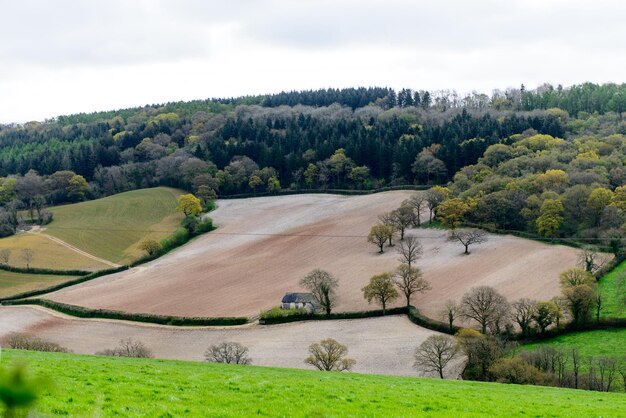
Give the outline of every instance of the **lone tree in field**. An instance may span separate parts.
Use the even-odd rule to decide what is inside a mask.
[[[305,363],[313,366],[322,371],[350,371],[356,363],[355,360],[347,357],[348,350],[346,346],[341,344],[332,338],[329,338],[317,343],[312,344],[309,348],[310,355],[305,359]]]
[[[8,265],[9,263],[10,258],[11,254],[11,250],[9,249],[3,249],[1,250],[0,251],[0,263],[5,264],[3,265]]]
[[[382,214],[378,216],[380,223],[388,227],[390,227],[393,232],[389,235],[388,236],[388,246],[391,247],[394,245],[392,240],[396,231],[395,217],[393,213],[394,212],[388,212]]]
[[[315,269],[309,273],[300,281],[300,285],[311,292],[320,306],[324,309],[327,315],[330,315],[332,309],[335,305],[336,301],[336,290],[338,286],[338,281],[331,273],[319,269]]]
[[[405,240],[401,242],[397,248],[397,252],[399,253],[399,261],[404,264],[406,264],[410,267],[420,258],[423,253],[423,246],[419,242],[417,238],[413,236],[407,236]]]
[[[409,198],[407,202],[414,209],[415,213],[415,226],[421,226],[421,216],[423,207],[426,201],[426,194],[423,192],[419,192],[410,198]]]
[[[411,296],[416,293],[427,291],[431,289],[430,283],[424,278],[422,273],[419,268],[411,267],[407,264],[401,264],[394,273],[395,284],[406,297],[406,302],[407,308],[411,303]]]
[[[200,200],[192,194],[185,194],[178,197],[178,205],[176,209],[178,212],[182,212],[186,216],[195,216],[202,212],[202,208]]]
[[[415,214],[413,208],[409,205],[407,203],[403,202],[401,206],[397,209],[391,212],[393,226],[400,232],[400,240],[403,241],[404,237],[405,230],[411,226],[415,221]]]
[[[381,273],[383,274],[376,275],[371,278],[369,284],[361,289],[364,293],[364,297],[370,304],[373,300],[382,306],[383,314],[385,316],[387,303],[399,298],[399,294],[394,286],[394,282],[390,273]]]
[[[456,301],[452,300],[447,300],[444,306],[440,312],[441,317],[448,323],[450,331],[452,330],[454,325],[454,320],[461,316],[461,310],[460,306]]]
[[[464,246],[465,250],[464,254],[470,254],[469,249],[470,245],[483,243],[487,241],[487,235],[483,231],[474,229],[475,230],[455,230],[450,233],[449,239],[458,241]]]
[[[141,341],[135,341],[130,338],[120,340],[120,345],[113,349],[107,349],[101,352],[95,353],[98,355],[102,355],[120,357],[147,358],[152,358],[153,356],[151,350],[144,345]]]
[[[236,342],[224,342],[220,344],[210,346],[205,353],[205,359],[209,362],[233,364],[242,364],[246,365],[252,363],[248,355],[248,348]]]
[[[417,349],[415,353],[415,368],[419,371],[427,373],[437,373],[441,379],[444,379],[444,370],[450,362],[459,356],[459,350],[458,346],[453,338],[445,335],[432,335],[425,340]]]
[[[379,247],[379,253],[384,253],[384,245],[387,240],[391,240],[394,234],[394,230],[393,227],[383,224],[377,224],[371,227],[367,240],[371,243]]]
[[[153,256],[159,253],[162,249],[162,248],[161,244],[156,241],[151,239],[147,239],[142,242],[140,246],[140,249],[144,251],[149,255],[147,256]]]
[[[463,317],[474,320],[480,324],[482,334],[486,334],[488,325],[500,320],[508,314],[510,307],[506,299],[492,288],[487,286],[480,286],[472,289],[463,296],[461,303],[461,311]]]
[[[21,250],[21,255],[22,259],[25,263],[27,269],[30,269],[30,264],[33,260],[35,254],[33,250],[28,248],[25,248]]]

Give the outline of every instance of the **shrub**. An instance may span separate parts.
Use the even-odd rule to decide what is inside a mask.
[[[310,316],[312,315],[303,308],[291,309],[283,309],[279,307],[275,307],[266,311],[262,310],[260,314],[260,319],[270,319],[283,318],[295,316]]]
[[[130,338],[120,340],[120,345],[113,349],[107,349],[95,354],[100,355],[122,357],[145,358],[152,358],[153,356],[151,350],[146,347],[141,341],[134,341]]]
[[[140,249],[146,251],[147,255],[149,256],[153,256],[159,254],[162,250],[161,243],[160,245],[157,241],[150,239],[143,241],[140,246]]]
[[[10,348],[15,349],[27,350],[45,352],[58,352],[67,353],[72,351],[58,344],[35,337],[32,337],[17,333],[10,333],[6,339],[6,343]]]
[[[519,357],[514,357],[512,358],[505,358],[498,360],[488,369],[491,374],[494,381],[501,383],[524,384],[540,385],[546,380],[543,374],[540,370],[525,361]]]

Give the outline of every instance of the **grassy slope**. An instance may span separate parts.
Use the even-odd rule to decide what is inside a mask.
[[[52,208],[54,219],[45,232],[98,257],[118,263],[127,262],[142,254],[137,245],[143,240],[149,238],[159,240],[171,234],[178,226],[182,216],[175,212],[177,196],[181,193],[174,189],[160,187],[156,188],[136,190],[92,201]]]
[[[617,282],[618,278],[623,277],[626,273],[626,260],[617,266],[600,280],[599,285],[604,299],[603,304],[602,315],[606,317],[626,317],[626,307],[620,307],[618,304],[618,293]]]
[[[37,268],[46,268],[60,270],[76,269],[97,271],[106,268],[110,267],[105,264],[94,260],[79,254],[37,233],[27,233],[0,239],[0,249],[9,248],[12,252],[9,262],[10,266],[27,267],[21,257],[21,250],[25,248],[33,249],[34,253],[34,258],[30,266]]]
[[[271,416],[548,416],[622,416],[626,408],[626,394],[577,391],[563,389],[384,376],[330,373],[248,366],[232,366],[173,361],[108,358],[64,354],[34,353],[5,350],[3,360],[25,359],[37,374],[43,373],[53,381],[54,389],[40,397],[36,410],[45,415],[59,414],[74,416],[248,416],[252,415]]]
[[[549,345],[560,349],[577,348],[582,356],[607,356],[621,358],[626,356],[626,329],[613,329],[611,330],[598,330],[581,332],[564,335],[539,343],[524,345],[524,349],[531,350],[541,345]]]
[[[26,274],[10,272],[0,270],[0,297],[5,297],[37,289],[41,289],[76,278],[76,276],[43,275],[41,274]]]

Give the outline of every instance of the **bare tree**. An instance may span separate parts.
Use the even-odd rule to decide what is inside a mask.
[[[469,246],[475,244],[479,244],[483,243],[487,241],[487,236],[484,231],[474,229],[472,230],[455,230],[450,233],[449,239],[458,241],[464,246],[465,250],[464,254],[469,254]]]
[[[348,371],[352,369],[356,363],[355,360],[347,357],[348,350],[346,346],[341,344],[332,338],[328,338],[320,342],[310,345],[309,350],[310,355],[305,359],[305,363],[313,366],[322,371]]]
[[[309,273],[300,281],[300,285],[311,292],[320,306],[325,310],[327,315],[330,315],[332,309],[336,303],[336,290],[338,286],[338,280],[333,275],[326,271],[318,269],[315,269]]]
[[[5,265],[8,265],[9,263],[10,258],[11,254],[11,250],[9,249],[1,249],[0,252],[0,262]]]
[[[390,243],[395,231],[393,227],[388,225],[382,224],[375,224],[370,230],[370,232],[367,238],[368,242],[372,243],[379,247],[379,254],[384,252],[383,246],[388,239]]]
[[[421,212],[426,201],[427,201],[427,195],[423,192],[419,192],[408,199],[408,203],[412,206],[416,214],[415,219],[417,227],[421,226]]]
[[[381,273],[383,274],[376,275],[371,278],[368,285],[362,288],[364,294],[364,298],[370,303],[374,300],[382,306],[383,316],[385,313],[387,303],[396,299],[400,296],[394,286],[394,282],[390,273]]]
[[[414,366],[420,371],[427,373],[437,373],[442,380],[444,377],[444,370],[451,361],[458,357],[459,353],[459,349],[453,338],[445,335],[432,335],[425,340],[417,349],[415,353],[415,362]]]
[[[222,342],[221,344],[211,345],[204,354],[206,361],[218,363],[237,364],[241,364],[246,365],[251,363],[251,360],[248,356],[248,348],[236,342]]]
[[[460,305],[456,301],[452,300],[447,300],[444,305],[444,306],[440,312],[441,317],[448,323],[450,329],[452,329],[454,325],[454,320],[458,318],[461,314]]]
[[[603,356],[598,359],[596,363],[598,370],[598,390],[609,392],[617,376],[618,370],[618,364],[616,359],[611,357],[607,357]]]
[[[606,255],[596,251],[592,247],[588,247],[588,246],[583,248],[579,255],[578,261],[578,265],[585,270],[590,273],[595,274],[601,270],[605,266],[609,259]]]
[[[406,297],[407,306],[410,306],[411,302],[411,296],[416,293],[430,290],[432,285],[424,278],[422,273],[419,268],[409,266],[408,264],[401,264],[396,270],[394,274],[394,279],[396,285]]]
[[[468,319],[472,319],[480,324],[482,333],[486,334],[488,325],[499,319],[505,313],[510,311],[510,307],[506,299],[492,288],[487,286],[482,286],[473,288],[463,296],[461,303],[461,311],[463,316]]]
[[[397,251],[400,255],[399,260],[400,262],[408,265],[409,267],[420,258],[423,253],[423,247],[416,237],[412,236],[407,236],[405,240],[400,242],[399,246],[397,247]]]
[[[152,358],[153,356],[151,350],[146,347],[141,341],[134,341],[130,338],[120,340],[120,344],[117,348],[104,350],[95,354],[102,355],[121,357],[148,358]]]
[[[536,301],[526,298],[522,298],[515,302],[511,304],[514,311],[513,316],[514,321],[518,324],[521,330],[523,335],[527,336],[530,333],[531,325],[535,311]]]
[[[30,264],[32,261],[34,257],[34,252],[33,250],[28,248],[24,248],[21,252],[21,256],[25,263],[27,269],[30,269]]]
[[[579,353],[577,349],[573,348],[571,352],[572,366],[572,371],[574,379],[574,388],[578,389],[579,387],[579,375],[581,363],[581,358]]]

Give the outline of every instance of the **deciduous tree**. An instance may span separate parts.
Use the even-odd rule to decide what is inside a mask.
[[[417,349],[415,353],[415,367],[420,371],[427,373],[436,373],[442,380],[444,377],[444,372],[449,363],[459,356],[459,348],[452,337],[441,335],[432,335],[425,340]]]
[[[480,324],[482,333],[486,334],[488,325],[493,322],[500,319],[500,317],[510,311],[510,307],[506,299],[493,288],[486,286],[480,286],[472,289],[463,296],[461,303],[461,310],[462,314],[465,318],[474,320]]]
[[[356,363],[355,360],[347,357],[348,351],[347,347],[341,344],[332,338],[329,338],[317,343],[312,344],[309,348],[310,355],[305,359],[305,363],[313,366],[322,371],[350,371]]]
[[[330,315],[332,309],[336,303],[336,290],[338,287],[338,280],[333,275],[326,271],[318,269],[315,269],[308,274],[300,281],[300,285],[309,290],[313,295],[318,303],[325,311],[327,315]]]
[[[449,239],[459,241],[463,245],[465,249],[464,254],[470,254],[469,249],[471,245],[483,243],[487,241],[487,235],[483,231],[475,229],[470,230],[454,230],[449,234]]]
[[[420,268],[412,267],[407,264],[401,264],[396,270],[394,274],[395,283],[398,288],[404,295],[406,299],[406,305],[411,306],[411,296],[416,293],[427,291],[431,289],[431,284],[424,278]]]
[[[202,208],[200,200],[192,194],[185,194],[178,197],[178,205],[176,210],[183,213],[186,216],[195,216],[202,212]]]
[[[371,227],[367,240],[371,243],[379,247],[379,253],[384,253],[384,244],[393,237],[395,231],[394,231],[393,227],[383,224],[377,224]]]
[[[400,254],[399,260],[401,263],[406,264],[410,267],[420,258],[423,253],[423,247],[417,238],[413,236],[407,236],[405,240],[400,242],[397,248],[397,252]]]
[[[383,314],[384,315],[386,311],[386,307],[388,303],[398,298],[399,294],[395,288],[391,273],[386,273],[376,275],[371,278],[368,285],[362,288],[365,299],[370,303],[374,301],[382,306]]]
[[[222,343],[210,346],[204,354],[206,361],[210,362],[232,364],[241,364],[246,365],[251,363],[251,360],[248,355],[248,348],[237,342],[222,342]]]

